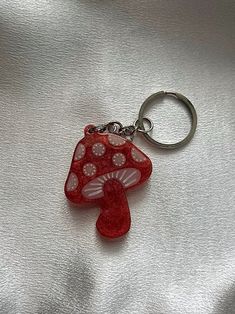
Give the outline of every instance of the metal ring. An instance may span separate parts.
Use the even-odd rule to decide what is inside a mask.
[[[141,106],[140,109],[138,117],[139,128],[144,129],[144,125],[143,124],[145,117],[144,118],[144,113],[146,108],[151,102],[157,98],[164,96],[170,96],[174,97],[184,104],[189,111],[191,116],[191,128],[187,136],[182,140],[176,143],[169,144],[163,143],[161,143],[154,139],[147,133],[143,133],[143,135],[148,141],[162,149],[174,149],[179,148],[183,146],[189,142],[193,137],[195,133],[197,125],[197,116],[196,111],[193,105],[192,104],[186,97],[179,93],[173,92],[168,92],[160,91],[148,97]]]
[[[150,130],[151,132],[154,126],[154,124],[152,120],[146,117],[144,117],[141,119],[149,124],[149,128],[147,129],[146,130],[143,125],[143,128],[140,128],[139,119],[137,119],[134,123],[134,124],[136,131],[143,133],[145,133],[145,134],[150,132]]]
[[[113,122],[109,122],[106,126],[107,130],[112,133],[118,133],[121,128],[122,130],[123,126],[119,121],[111,121]]]

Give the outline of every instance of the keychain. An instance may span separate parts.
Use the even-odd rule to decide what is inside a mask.
[[[137,133],[141,133],[149,142],[160,148],[167,149],[173,149],[182,147],[191,140],[196,130],[197,122],[197,115],[194,107],[190,101],[184,96],[178,93],[161,91],[152,95],[145,100],[140,109],[138,118],[134,124],[129,126],[124,126],[119,122],[115,121],[102,125],[87,125],[84,130],[85,137],[79,141],[74,152],[70,169],[64,188],[66,197],[72,202],[77,204],[90,203],[97,204],[100,208],[100,214],[96,223],[96,226],[101,235],[110,238],[116,238],[121,236],[129,231],[131,222],[130,212],[126,195],[126,191],[142,184],[150,177],[152,170],[152,164],[150,159],[138,148],[131,142]],[[191,128],[186,138],[179,142],[172,144],[166,144],[158,142],[149,135],[154,126],[153,121],[143,116],[147,106],[151,104],[154,99],[164,96],[174,97],[184,104],[189,111],[192,119]],[[144,122],[149,123],[149,128],[145,130]]]

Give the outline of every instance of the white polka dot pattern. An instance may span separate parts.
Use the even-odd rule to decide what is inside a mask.
[[[146,160],[146,158],[142,153],[138,151],[134,148],[132,148],[131,153],[132,157],[134,160],[134,161],[138,162],[142,162]]]
[[[126,156],[125,158],[124,154],[120,153],[117,153],[113,155],[112,160],[114,165],[117,166],[122,166],[124,165],[126,161]]]
[[[96,156],[103,156],[106,150],[105,145],[101,143],[95,143],[92,147],[92,153]]]
[[[108,137],[108,140],[111,145],[116,146],[120,146],[125,144],[126,140],[123,138],[119,136],[114,134],[110,134]]]
[[[74,191],[77,188],[78,184],[78,180],[77,176],[73,173],[70,173],[69,177],[67,181],[66,188],[66,190],[70,192],[70,191]]]
[[[90,177],[96,174],[96,167],[95,165],[91,163],[88,163],[83,166],[83,171],[84,175]]]
[[[82,144],[78,144],[78,145],[75,152],[74,159],[74,160],[78,160],[82,159],[85,155],[86,150],[84,145]]]

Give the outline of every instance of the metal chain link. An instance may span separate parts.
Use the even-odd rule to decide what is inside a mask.
[[[151,131],[153,129],[154,125],[152,121],[148,118],[143,118],[144,122],[145,120],[149,125],[149,129],[144,129],[146,128],[141,129],[139,124],[139,120],[136,120],[133,125],[125,126],[124,126],[118,121],[113,121],[106,124],[103,124],[93,127],[90,128],[89,131],[91,133],[97,132],[102,133],[106,132],[115,134],[125,138],[127,138],[132,141],[136,133],[136,132],[147,133]]]
[[[118,121],[113,121],[106,124],[103,124],[93,127],[92,126],[89,130],[90,133],[94,133],[97,132],[102,133],[106,132],[111,133],[127,138],[132,141],[136,132],[138,128],[134,125],[124,126]]]

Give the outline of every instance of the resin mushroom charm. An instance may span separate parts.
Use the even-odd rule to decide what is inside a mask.
[[[139,185],[146,181],[151,176],[152,166],[150,159],[143,153],[130,141],[116,134],[110,133],[89,132],[89,127],[85,127],[85,136],[78,144],[74,153],[70,169],[65,185],[65,193],[67,198],[74,203],[80,204],[85,203],[95,203],[100,207],[101,211],[96,224],[98,230],[104,237],[115,238],[121,236],[128,232],[131,221],[129,208],[126,195],[126,191]]]

